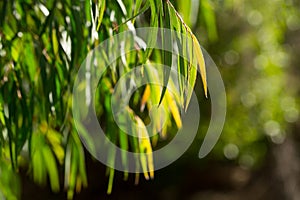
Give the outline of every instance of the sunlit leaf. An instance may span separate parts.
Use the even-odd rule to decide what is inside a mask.
[[[176,103],[174,99],[171,95],[170,92],[166,92],[166,96],[169,107],[169,108],[171,111],[171,113],[178,128],[181,128],[182,127],[181,116],[177,105],[176,104]]]
[[[135,2],[135,6],[134,10],[133,15],[134,18],[133,18],[132,22],[134,25],[135,19],[134,15],[135,16],[137,16],[143,1],[144,0],[136,0]],[[145,3],[149,5],[147,6],[151,6],[149,4],[149,1],[148,1]]]
[[[140,110],[143,111],[148,100],[151,95],[150,85],[149,87],[148,83],[145,88],[144,93],[141,100],[141,106]]]
[[[106,6],[106,0],[99,0],[98,4],[99,12],[98,20],[97,31],[98,31],[102,22],[103,17]]]
[[[56,35],[56,31],[54,28],[52,31],[52,42],[54,54],[57,55],[58,54],[59,46],[58,40]]]
[[[188,67],[188,83],[187,81],[188,86],[186,89],[186,100],[185,109],[187,110],[190,100],[192,96],[194,86],[196,81],[197,73],[197,68],[196,66],[197,64],[195,52],[195,45],[194,47],[192,36],[189,36],[187,39],[187,44],[188,48],[189,56],[190,61]]]
[[[205,95],[207,98],[207,83],[206,72],[205,63],[201,48],[195,35],[192,35],[193,44],[195,52],[195,56],[196,56],[200,72],[202,80]]]
[[[163,64],[165,65],[164,72],[164,77],[163,75],[164,81],[164,85],[160,99],[159,104],[161,104],[161,103],[166,91],[169,79],[170,73],[171,70],[167,67],[172,67],[172,53],[170,52],[172,49],[172,32],[171,27],[170,14],[167,3],[165,3],[163,4],[164,8],[164,15],[165,21],[163,29],[164,28],[168,30],[164,30],[163,42],[164,50],[162,50],[163,54]]]
[[[109,168],[109,179],[107,191],[107,194],[111,194],[112,190],[113,183],[114,175],[115,170],[113,168]]]
[[[150,139],[148,135],[147,130],[142,120],[137,116],[136,115],[135,119],[139,128],[139,130],[137,130],[139,135],[139,146],[141,154],[141,163],[144,173],[145,178],[148,179],[149,179],[148,170],[151,178],[154,178],[154,168],[152,154],[152,149]]]

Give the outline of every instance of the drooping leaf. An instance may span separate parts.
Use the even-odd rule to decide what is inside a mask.
[[[107,194],[111,194],[112,190],[113,183],[114,175],[115,170],[113,168],[109,168],[109,179],[107,191]]]
[[[135,5],[133,15],[134,19],[133,17],[132,21],[133,25],[135,21],[135,16],[138,16],[138,13],[142,12],[140,11],[139,11],[142,4],[143,0],[136,0],[135,3]],[[150,6],[149,1],[147,1],[146,4],[148,4],[148,8]]]
[[[144,55],[142,64],[143,63],[146,63],[147,59],[149,58],[151,54],[153,49],[149,47],[153,47],[157,39],[158,29],[152,28],[154,29],[150,29],[150,31],[148,35],[147,42],[147,48]],[[158,10],[156,5],[155,0],[149,0],[151,13],[150,23],[150,27],[158,27],[158,17],[160,14],[159,10]]]
[[[197,69],[196,65],[197,65],[196,61],[195,48],[193,42],[192,36],[188,36],[190,37],[187,37],[187,43],[189,55],[188,75],[188,79],[187,82],[188,86],[186,89],[186,97],[185,110],[187,110],[190,100],[192,96],[193,91],[196,80],[197,74]]]
[[[154,178],[154,168],[152,154],[152,149],[150,139],[148,135],[147,130],[144,123],[143,122],[138,116],[135,116],[135,119],[139,128],[138,132],[139,138],[139,143],[140,155],[141,165],[143,169],[145,178],[148,179],[150,174],[150,179]],[[148,173],[149,170],[149,176]]]
[[[99,12],[98,20],[97,31],[98,31],[102,22],[103,17],[106,6],[106,0],[99,0],[98,4]]]
[[[171,92],[166,92],[166,96],[169,107],[170,110],[176,124],[178,128],[181,128],[182,127],[181,116],[179,111],[178,106],[177,106],[173,96],[169,93]]]
[[[163,34],[163,47],[164,47],[162,51],[163,55],[163,63],[165,67],[164,70],[164,74],[163,79],[164,77],[164,85],[160,99],[159,104],[160,105],[162,101],[166,91],[169,79],[171,69],[170,69],[172,66],[172,52],[171,52],[173,47],[172,46],[172,31],[171,27],[170,14],[169,10],[168,5],[165,1],[163,5],[164,7],[164,14],[165,20]]]
[[[148,1],[147,1],[145,5],[140,9],[138,13],[135,14],[131,17],[127,19],[119,25],[114,28],[114,30],[118,29],[120,27],[130,21],[132,21],[132,25],[135,21],[136,17],[137,17],[143,13],[147,10],[149,9],[150,5]]]
[[[195,56],[196,56],[200,72],[202,80],[205,95],[207,98],[207,83],[206,72],[205,63],[201,48],[197,39],[195,36],[195,35],[192,34],[193,45],[194,47],[195,52]]]
[[[42,154],[44,159],[46,169],[47,169],[49,175],[50,183],[52,191],[57,192],[58,192],[60,188],[59,181],[57,165],[53,154],[48,146],[44,146],[42,150]]]

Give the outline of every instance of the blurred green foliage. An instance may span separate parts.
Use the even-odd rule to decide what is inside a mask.
[[[296,54],[292,51],[287,37],[288,33],[299,30],[300,26],[300,7],[299,2],[290,0],[262,1],[251,0],[247,1],[232,0],[218,1],[202,0],[204,1],[178,1],[177,5],[187,23],[191,25],[203,45],[214,59],[222,74],[226,89],[228,105],[227,116],[224,129],[220,139],[213,151],[211,158],[219,160],[232,160],[246,168],[256,168],[262,165],[271,143],[282,144],[290,131],[289,126],[299,120],[299,99],[296,95],[300,88],[294,81],[290,80],[292,65],[292,59]],[[206,128],[204,123],[200,131],[205,134]],[[193,5],[200,5],[195,9]],[[202,133],[200,139],[204,137]]]

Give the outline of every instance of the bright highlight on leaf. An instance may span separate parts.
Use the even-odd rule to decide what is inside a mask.
[[[191,37],[192,38],[192,42],[193,50],[192,52],[188,52],[197,58],[197,63],[199,66],[199,68],[203,84],[204,91],[206,98],[207,96],[207,83],[206,72],[205,63],[201,48],[199,43],[196,37],[185,23],[182,18],[169,1],[167,1],[167,2],[171,11],[172,9],[178,19],[181,23],[181,26],[186,29],[187,37]],[[194,57],[190,58],[190,62],[193,62],[193,58]],[[194,83],[190,85],[193,89],[194,86]],[[186,99],[188,99],[186,105],[187,106],[189,101],[189,97]],[[190,96],[189,94],[186,96]],[[195,52],[195,53],[193,52],[194,50]],[[188,93],[190,93],[189,91]]]
[[[201,76],[203,84],[205,95],[207,98],[207,83],[206,72],[205,63],[201,48],[198,42],[196,37],[194,36],[196,35],[192,35],[193,38],[193,42],[195,50],[198,63]]]

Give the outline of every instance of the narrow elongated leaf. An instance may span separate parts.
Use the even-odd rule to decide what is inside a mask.
[[[68,199],[72,199],[74,194],[74,190],[76,185],[76,181],[78,169],[78,159],[79,161],[78,155],[79,157],[77,149],[73,141],[71,143],[71,156],[70,169],[68,169],[70,172],[68,179],[68,186],[69,186],[67,194]]]
[[[42,184],[45,182],[46,178],[46,169],[44,163],[43,156],[41,152],[41,151],[38,150],[34,152],[32,158],[33,174],[33,178],[37,183]]]
[[[111,194],[112,190],[114,175],[114,171],[116,171],[112,168],[109,168],[109,180],[108,185],[107,194]]]
[[[85,164],[85,159],[84,150],[81,142],[78,136],[76,136],[78,135],[74,136],[74,140],[76,144],[76,147],[78,151],[78,158],[79,172],[79,176],[81,180],[84,187],[87,187],[87,178]],[[77,190],[78,192],[78,189]]]
[[[97,31],[98,31],[102,22],[103,17],[106,6],[106,0],[99,0],[98,4],[99,10],[98,22],[97,27]]]
[[[123,13],[124,16],[127,16],[127,11],[125,6],[122,0],[116,0],[116,1],[121,9]]]
[[[144,55],[142,64],[143,63],[145,63],[150,56],[152,52],[153,49],[148,47],[153,47],[157,39],[157,37],[158,29],[152,28],[154,29],[151,29],[147,39],[147,48]],[[150,26],[153,27],[158,27],[158,17],[160,14],[160,13],[156,7],[156,5],[155,0],[149,0],[151,12]]]
[[[122,23],[114,28],[114,30],[116,30],[123,25],[124,25],[128,22],[132,20],[132,22],[133,24],[136,18],[137,17],[143,13],[147,10],[149,9],[150,5],[148,1],[146,3],[139,12],[135,14],[131,17],[126,20]]]
[[[135,2],[135,6],[134,10],[133,15],[134,19],[133,17],[132,21],[133,25],[135,21],[135,17],[134,16],[138,16],[138,13],[141,13],[139,11],[142,4],[143,0],[136,0]],[[149,5],[148,8],[150,6],[149,1],[148,1],[145,3]]]
[[[44,146],[42,152],[44,160],[44,161],[46,164],[45,166],[47,169],[49,176],[51,188],[54,192],[58,192],[60,187],[59,184],[59,180],[57,167],[55,159],[53,154],[48,146]]]
[[[205,22],[206,27],[208,35],[208,38],[212,41],[216,41],[218,38],[216,22],[214,9],[212,5],[210,4],[213,2],[206,0],[201,0],[200,3],[201,13]]]
[[[171,68],[172,66],[172,53],[170,52],[172,49],[172,34],[170,18],[170,14],[167,3],[164,3],[163,6],[164,6],[164,10],[165,24],[164,28],[169,30],[164,30],[164,37],[163,42],[164,50],[162,50],[163,54],[163,64],[166,66]],[[171,69],[169,69],[165,67],[164,70],[164,85],[160,99],[159,104],[160,105],[162,101],[166,91],[169,79]]]
[[[190,61],[188,67],[188,78],[187,82],[188,86],[186,89],[186,98],[185,109],[186,111],[189,104],[192,94],[196,80],[197,74],[196,62],[195,49],[193,44],[193,40],[191,35],[190,37],[187,38],[187,45],[189,48],[188,53],[189,51],[189,59]]]
[[[184,99],[184,93],[185,83],[185,79],[187,79],[186,75],[187,75],[186,71],[187,67],[187,63],[185,59],[183,59],[187,57],[186,52],[186,41],[184,37],[185,33],[186,33],[185,29],[178,18],[176,14],[176,11],[168,4],[170,12],[170,18],[173,29],[176,31],[174,35],[176,36],[176,42],[178,50],[179,55],[178,56],[178,60],[177,69],[179,73],[178,76],[178,80],[180,92],[181,102],[181,103],[183,107]]]
[[[144,175],[146,179],[149,179],[149,176],[147,171],[149,171],[150,177],[151,179],[154,178],[154,169],[152,153],[152,149],[150,139],[148,135],[147,130],[144,123],[143,122],[138,116],[135,116],[135,119],[138,125],[139,129],[138,131],[137,129],[139,136],[139,148],[141,153],[142,153],[140,158],[142,167],[144,171]]]
[[[178,1],[178,7],[176,7],[180,10],[178,10],[182,16],[184,20],[187,24],[189,27],[191,24],[191,16],[193,9],[190,8],[194,5],[193,1]]]
[[[199,44],[197,39],[190,29],[184,22],[182,18],[180,16],[176,11],[172,4],[168,1],[167,2],[171,9],[173,9],[176,15],[181,22],[183,27],[185,28],[187,33],[191,35],[192,41],[192,45],[194,49],[195,53],[195,56],[197,59],[203,84],[205,95],[207,98],[207,85],[206,74],[205,63],[203,55],[201,49],[200,44]],[[188,105],[189,100],[190,100],[188,96],[188,100],[186,105]],[[191,92],[188,92],[189,95],[186,96],[192,95],[191,94]],[[194,87],[194,85],[190,85],[193,87]]]
[[[128,165],[127,155],[125,151],[127,151],[129,147],[128,146],[128,136],[125,132],[124,133],[121,129],[119,133],[120,146],[122,150],[125,150],[121,152],[122,159],[122,163],[124,167],[127,170],[124,172],[124,179],[126,180],[128,175],[127,171]]]
[[[173,96],[169,93],[171,92],[166,92],[166,96],[169,107],[169,108],[171,111],[171,113],[178,128],[181,128],[182,126],[181,118],[180,113],[178,109],[178,106],[177,106]]]
[[[140,110],[143,111],[148,100],[151,95],[151,92],[149,84],[147,84],[145,88],[144,93],[141,100],[141,105]]]
[[[207,97],[207,83],[206,72],[205,63],[201,48],[196,37],[192,33],[193,45],[195,49],[195,52],[199,68],[201,76],[204,89],[205,96]]]
[[[56,30],[54,28],[52,31],[52,42],[54,54],[55,55],[59,54],[58,53],[59,48],[59,44],[57,38]]]

